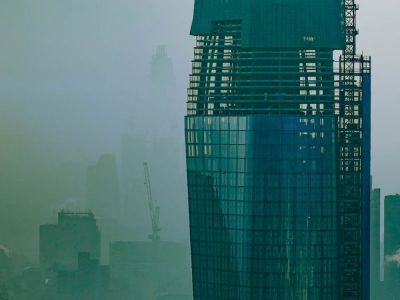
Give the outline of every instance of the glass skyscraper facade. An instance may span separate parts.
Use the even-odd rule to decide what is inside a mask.
[[[368,87],[369,59],[345,56],[350,42],[345,14],[349,8],[345,2],[334,0],[274,1],[196,0],[191,34],[197,37],[188,97],[188,114],[185,121],[188,184],[194,299],[360,299],[365,295],[362,272],[368,263],[365,259],[365,227],[370,220],[362,218],[366,208],[365,197],[369,165],[368,124],[369,92]]]

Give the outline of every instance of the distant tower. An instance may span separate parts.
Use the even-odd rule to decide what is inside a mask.
[[[353,0],[196,0],[191,34],[197,37],[188,92],[187,115],[185,120],[189,206],[194,294],[194,299],[343,299],[350,300],[369,299],[370,191],[370,59],[356,53],[356,5]]]
[[[383,237],[381,235],[381,229],[383,226],[381,218],[381,189],[373,189],[371,195],[371,260],[371,299],[378,299],[381,293],[380,289],[382,284],[383,278],[383,261],[381,261],[383,257],[382,241]]]
[[[99,219],[112,219],[117,217],[120,193],[119,192],[119,185],[116,160],[115,155],[107,154],[100,157],[100,158],[95,165],[88,167],[86,180],[88,208],[94,212]]]
[[[156,51],[152,58],[150,69],[150,80],[152,85],[150,90],[154,91],[160,95],[165,95],[170,93],[174,91],[175,85],[175,78],[172,60],[168,55],[167,46],[161,45],[156,48]]]
[[[172,59],[168,55],[167,46],[158,46],[154,55],[153,55],[150,67],[149,82],[149,97],[147,100],[147,106],[151,111],[149,116],[152,120],[151,124],[147,125],[153,130],[152,134],[160,133],[165,135],[165,130],[167,130],[169,134],[173,133],[172,129],[176,127],[179,105],[176,98],[176,83]],[[162,126],[158,123],[162,121]]]
[[[66,270],[73,270],[77,268],[78,264],[78,254],[81,252],[86,252],[96,259],[100,259],[100,232],[93,213],[89,212],[82,213],[70,212],[61,211],[58,215],[58,224],[46,224],[40,226],[40,266],[45,269]]]

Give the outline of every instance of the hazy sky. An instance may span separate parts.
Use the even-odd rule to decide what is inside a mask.
[[[158,44],[167,44],[174,59],[182,106],[185,105],[185,88],[190,65],[191,43],[187,34],[190,20],[190,5],[181,6],[181,1],[85,0],[34,0],[0,0],[0,38],[2,47],[0,53],[0,84],[1,114],[12,117],[29,118],[52,140],[57,143],[56,147],[62,146],[79,155],[97,157],[102,153],[115,150],[109,148],[119,144],[120,135],[128,125],[127,117],[132,110],[139,110],[142,103],[141,95],[149,69],[151,58]]]
[[[400,61],[398,58],[398,49],[400,45],[400,20],[397,13],[400,6],[399,0],[382,0],[378,1],[364,0],[359,1],[360,6],[358,26],[360,31],[359,42],[359,50],[364,50],[364,53],[372,56],[373,68],[373,103],[372,107],[373,111],[373,152],[372,171],[374,178],[374,186],[382,187],[385,194],[392,193],[400,193],[400,178],[397,173],[400,169],[400,118],[398,114],[400,107],[400,90],[398,69],[400,68]]]
[[[139,108],[146,100],[141,98],[141,88],[156,46],[165,43],[173,60],[178,84],[178,94],[181,105],[185,106],[187,85],[194,40],[188,36],[193,7],[193,0],[47,0],[0,0],[0,117],[5,118],[16,118],[33,126],[45,133],[49,141],[48,147],[62,147],[69,153],[94,160],[102,153],[114,151],[122,132],[127,129],[129,111]],[[400,178],[396,175],[400,167],[400,119],[398,112],[400,105],[400,87],[397,70],[400,66],[397,50],[400,43],[399,36],[400,20],[398,16],[399,0],[360,0],[359,23],[359,49],[373,56],[373,164],[374,186],[381,186],[385,193],[400,192]]]

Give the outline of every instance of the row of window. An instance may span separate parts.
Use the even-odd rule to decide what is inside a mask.
[[[322,129],[318,132],[313,128],[307,131],[295,130],[278,130],[265,128],[261,128],[257,130],[238,131],[234,130],[210,130],[208,131],[198,127],[197,130],[186,130],[186,142],[190,144],[204,144],[241,145],[245,144],[268,145],[291,145],[302,144],[306,145],[311,144],[325,144],[332,143],[335,134],[333,128],[329,129]]]
[[[335,187],[334,184],[336,178],[332,172],[316,173],[311,174],[284,170],[276,170],[272,169],[263,173],[261,172],[241,172],[237,170],[238,168],[233,165],[231,167],[231,171],[215,171],[211,168],[205,168],[204,171],[197,169],[198,170],[188,169],[188,185],[202,185],[204,180],[203,176],[207,176],[213,179],[215,187],[219,186],[248,188],[253,190],[262,188],[267,189],[270,191],[276,191],[277,189],[288,188],[296,189],[298,193],[306,189],[321,188],[327,189]],[[280,163],[272,164],[270,164],[276,166]],[[203,175],[199,176],[199,172]]]
[[[256,204],[261,211],[267,205],[279,205],[286,206],[286,209],[301,207],[306,203],[312,205],[319,205],[323,207],[337,201],[334,195],[335,191],[333,187],[317,188],[312,188],[307,186],[301,187],[297,186],[277,188],[273,188],[262,185],[256,189],[247,188],[243,186],[212,186],[213,192],[211,195],[208,186],[189,185],[189,200],[201,202],[215,202],[220,201],[220,206],[227,209],[227,206],[234,208],[236,210],[243,206],[243,210],[252,211]]]
[[[208,159],[212,158],[217,159],[239,159],[246,160],[250,162],[255,159],[259,159],[263,161],[273,160],[286,161],[293,163],[307,161],[316,163],[318,161],[324,162],[333,157],[334,149],[332,145],[326,145],[302,146],[282,145],[284,146],[268,145],[261,146],[253,145],[193,145],[188,144],[186,147],[186,155],[188,160],[199,158],[204,158]],[[313,171],[316,171],[316,166],[313,166]],[[323,169],[321,166],[319,169]]]
[[[323,229],[325,230],[314,229],[307,232],[302,228],[290,235],[285,236],[281,235],[276,240],[272,239],[268,231],[278,230],[280,228],[269,229],[271,230],[263,229],[265,231],[251,232],[251,228],[244,228],[240,230],[236,229],[226,229],[222,231],[215,230],[209,230],[203,233],[201,229],[191,231],[191,240],[197,244],[195,245],[212,249],[219,249],[220,245],[233,246],[259,246],[260,248],[272,245],[286,249],[290,246],[297,245],[304,245],[310,243],[315,246],[324,246],[335,245],[338,239],[337,232],[331,229]],[[201,253],[200,249],[192,249],[193,253]],[[283,229],[282,233],[286,231]]]
[[[229,131],[233,130],[242,131],[255,130],[255,128],[267,128],[271,130],[286,130],[299,132],[300,131],[306,132],[309,131],[322,131],[327,129],[334,130],[335,126],[335,119],[332,117],[300,117],[284,115],[264,115],[260,116],[254,116],[250,117],[246,116],[218,116],[214,117],[210,116],[206,116],[186,117],[185,121],[187,130],[229,130]]]
[[[194,240],[192,240],[193,245],[197,246],[197,250],[192,250],[192,256],[193,260],[199,260],[201,267],[201,262],[208,259],[219,265],[224,265],[222,257],[231,257],[235,260],[235,264],[245,264],[249,263],[248,259],[255,260],[265,263],[272,263],[278,265],[296,263],[296,259],[303,261],[308,264],[309,260],[315,260],[322,261],[326,259],[333,259],[337,258],[337,254],[338,248],[336,244],[329,245],[323,244],[304,244],[307,242],[296,244],[289,244],[284,247],[274,244],[267,244],[272,241],[263,242],[266,244],[256,243],[253,244],[249,243],[219,243],[214,245],[210,245],[205,242]],[[229,244],[229,251],[226,249]],[[194,262],[194,267],[197,265]],[[308,243],[314,242],[313,240]]]
[[[244,226],[239,228],[234,225],[231,227],[207,227],[193,226],[191,230],[191,239],[199,241],[206,242],[209,240],[214,242],[211,243],[225,243],[226,241],[234,243],[252,243],[252,240],[262,240],[263,245],[278,245],[283,244],[283,248],[292,244],[311,242],[317,245],[317,244],[324,245],[335,244],[338,238],[337,233],[333,228],[319,229],[321,228],[295,228],[287,226],[282,226],[275,229],[267,229],[263,226],[255,227],[257,226]],[[336,225],[333,222],[332,225]]]
[[[194,288],[194,294],[198,299],[207,300],[238,300],[257,299],[262,300],[266,299],[271,300],[291,300],[296,299],[319,300],[323,299],[326,300],[334,300],[338,299],[338,287],[327,287],[324,285],[323,287],[315,286],[307,288],[308,287],[296,287],[295,282],[289,287],[283,286],[279,288],[261,286],[257,288],[251,285],[247,286],[224,286],[222,287],[214,285],[210,283],[195,283]]]
[[[221,283],[226,283],[226,285],[235,286],[240,282],[243,287],[251,285],[255,287],[269,287],[274,286],[275,288],[292,287],[294,282],[303,283],[307,280],[310,286],[317,287],[332,287],[331,279],[337,272],[336,268],[331,267],[332,271],[310,271],[310,266],[306,266],[301,270],[294,270],[288,272],[288,268],[280,270],[274,270],[262,272],[258,272],[253,270],[254,265],[248,265],[247,272],[243,271],[219,271],[209,272],[213,270],[194,269],[194,273],[199,275],[199,283],[206,283],[218,285]],[[229,274],[231,275],[227,278],[223,275]],[[318,263],[314,261],[310,263],[313,267],[312,263]]]

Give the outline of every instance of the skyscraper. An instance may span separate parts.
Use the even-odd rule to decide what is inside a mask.
[[[383,281],[383,272],[384,262],[382,258],[384,257],[383,252],[383,236],[381,235],[383,227],[383,221],[381,217],[381,189],[372,189],[371,198],[371,239],[370,243],[371,253],[371,279],[370,283],[371,289],[371,299],[378,299],[381,292]]]
[[[356,54],[356,6],[353,0],[280,0],[196,0],[191,32],[197,39],[188,94],[188,110],[185,124],[194,299],[369,299],[369,242],[370,164],[370,59]]]
[[[158,46],[151,60],[148,87],[148,99],[146,99],[147,104],[146,106],[149,110],[147,113],[148,133],[154,136],[165,136],[165,134],[171,135],[175,135],[178,120],[177,119],[177,107],[178,107],[176,99],[176,83],[173,64],[172,60],[168,54],[168,50],[166,46]],[[165,126],[158,126],[154,120],[163,120]],[[159,108],[156,110],[152,109],[155,107]]]

